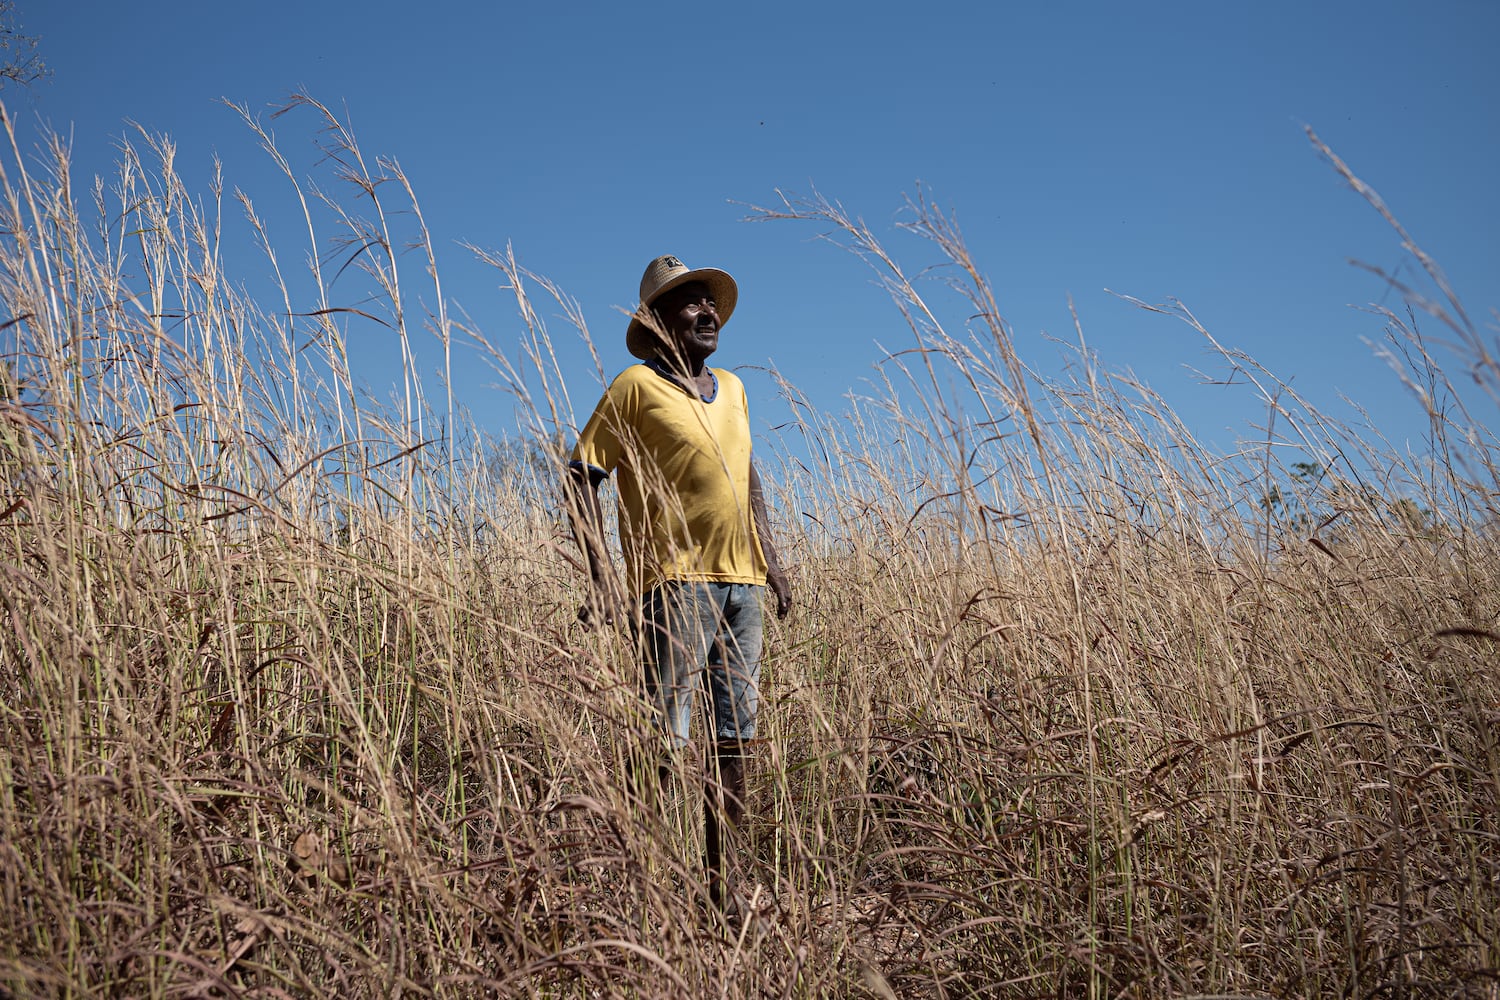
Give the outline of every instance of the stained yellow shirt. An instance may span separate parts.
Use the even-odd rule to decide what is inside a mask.
[[[595,477],[617,473],[619,529],[628,585],[640,593],[667,580],[764,584],[766,568],[749,502],[751,443],[747,399],[742,382],[729,371],[710,369],[716,381],[715,394],[707,401],[648,362],[626,370],[612,382],[582,431],[572,454],[572,464],[586,466]]]

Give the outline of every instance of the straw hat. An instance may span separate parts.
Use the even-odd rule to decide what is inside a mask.
[[[658,340],[652,329],[656,324],[650,313],[650,308],[661,295],[685,283],[699,281],[706,285],[715,301],[721,327],[726,324],[736,305],[737,285],[727,272],[714,268],[690,269],[674,256],[666,255],[652,260],[644,272],[640,285],[640,302],[627,330],[626,345],[631,354],[643,360],[650,360],[658,354]]]

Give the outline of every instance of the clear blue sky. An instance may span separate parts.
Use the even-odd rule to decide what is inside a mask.
[[[895,230],[904,196],[921,184],[960,224],[1030,364],[1057,372],[1062,354],[1047,336],[1072,339],[1071,295],[1089,342],[1108,366],[1132,369],[1159,390],[1200,435],[1226,448],[1265,416],[1245,388],[1200,387],[1190,369],[1223,370],[1186,325],[1132,308],[1105,288],[1155,302],[1179,297],[1224,344],[1245,351],[1341,416],[1340,393],[1375,409],[1386,432],[1419,446],[1423,416],[1363,341],[1381,337],[1382,321],[1353,307],[1391,298],[1351,257],[1391,270],[1404,260],[1397,239],[1312,151],[1301,129],[1309,124],[1373,187],[1444,267],[1476,320],[1493,328],[1500,285],[1500,4],[1492,0],[1273,2],[912,3],[606,4],[216,3],[19,0],[19,19],[55,73],[49,82],[5,98],[29,129],[44,121],[71,135],[77,172],[107,174],[127,118],[176,140],[179,167],[206,191],[211,157],[221,156],[229,183],[251,193],[293,262],[305,254],[289,188],[221,97],[267,111],[297,88],[346,112],[366,154],[396,158],[413,181],[439,248],[445,292],[501,347],[520,331],[512,300],[459,243],[514,250],[580,302],[611,374],[629,363],[622,336],[643,265],[660,252],[731,271],[742,292],[715,363],[775,366],[828,409],[872,375],[882,351],[911,345],[902,320],[856,259],[810,239],[816,230],[793,223],[745,224],[743,203],[770,203],[776,190],[823,193],[866,220],[914,271],[934,258]],[[513,430],[512,409],[481,364],[466,364],[457,382],[460,399],[493,431]],[[578,407],[590,405],[598,387],[566,324],[553,323]],[[314,118],[300,113],[274,122],[278,139],[313,172]],[[369,343],[359,371],[376,388],[393,378],[395,344]],[[776,410],[766,383],[751,381],[768,420]],[[238,280],[256,282],[266,269],[249,263]]]

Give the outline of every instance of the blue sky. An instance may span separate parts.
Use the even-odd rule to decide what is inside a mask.
[[[1500,58],[1500,4],[1491,0],[1217,3],[769,3],[734,5],[280,3],[240,4],[20,0],[20,20],[55,73],[50,81],[4,98],[29,131],[44,122],[71,136],[77,175],[108,174],[127,119],[176,141],[178,167],[206,191],[213,156],[222,158],[228,183],[249,193],[294,262],[303,254],[290,188],[222,97],[266,114],[298,88],[346,113],[365,153],[395,158],[411,179],[436,242],[445,294],[503,348],[520,335],[513,300],[461,244],[505,248],[580,302],[610,374],[630,363],[622,337],[644,263],[661,252],[732,272],[742,295],[715,362],[727,366],[771,364],[829,410],[873,375],[883,351],[912,344],[901,318],[858,260],[815,240],[816,228],[796,223],[745,224],[746,204],[817,190],[865,220],[913,271],[934,261],[931,251],[895,230],[905,196],[921,189],[955,215],[1029,363],[1045,374],[1061,370],[1063,353],[1048,337],[1073,339],[1070,296],[1089,344],[1108,367],[1131,369],[1158,390],[1200,436],[1223,447],[1256,435],[1265,410],[1244,387],[1201,386],[1193,369],[1223,370],[1186,325],[1133,308],[1105,289],[1156,302],[1180,298],[1223,344],[1246,352],[1342,417],[1341,393],[1376,410],[1382,430],[1419,448],[1425,419],[1368,346],[1384,323],[1353,306],[1396,301],[1350,257],[1390,270],[1404,261],[1397,238],[1312,150],[1302,130],[1309,125],[1384,198],[1419,243],[1442,264],[1475,319],[1493,329],[1500,291]],[[461,364],[458,398],[497,434],[514,429],[513,408],[483,364]],[[552,323],[577,406],[590,405],[598,383],[570,328]],[[272,122],[279,140],[319,182],[313,116],[295,113]],[[359,349],[359,372],[378,392],[395,377],[395,345],[373,337]],[[768,383],[748,378],[764,421],[778,416]],[[253,286],[266,272],[248,252],[237,279]]]

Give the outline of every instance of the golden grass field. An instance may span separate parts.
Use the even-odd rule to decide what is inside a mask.
[[[338,121],[316,106],[347,208],[302,189],[314,248],[264,245],[286,294],[253,302],[221,265],[219,218],[256,209],[228,193],[186,191],[166,140],[140,134],[122,148],[119,175],[97,190],[78,190],[60,144],[46,164],[12,146],[0,162],[0,346],[0,994],[20,996],[991,997],[1500,997],[1500,581],[1494,328],[1474,325],[1424,256],[1436,292],[1387,317],[1393,389],[1431,410],[1430,453],[1414,457],[1314,411],[1249,357],[1221,354],[1275,409],[1273,436],[1225,455],[1201,447],[1160,398],[1080,351],[1067,382],[1029,370],[956,229],[930,205],[914,204],[909,226],[947,261],[949,283],[914,283],[869,233],[829,202],[782,203],[758,218],[810,220],[872,262],[921,346],[886,362],[889,396],[840,415],[818,413],[785,383],[797,420],[758,451],[799,606],[768,633],[764,710],[739,867],[754,909],[728,922],[705,905],[693,793],[645,809],[626,791],[622,763],[643,723],[627,644],[574,620],[586,582],[559,506],[557,438],[544,433],[497,445],[466,426],[461,403],[409,364],[395,400],[373,401],[353,388],[350,338],[379,326],[384,342],[487,353],[545,429],[567,420],[542,312],[567,298],[502,255],[485,256],[517,296],[520,333],[479,332],[448,312],[412,188],[393,164],[365,159]],[[364,282],[359,296],[329,291],[340,268]]]

